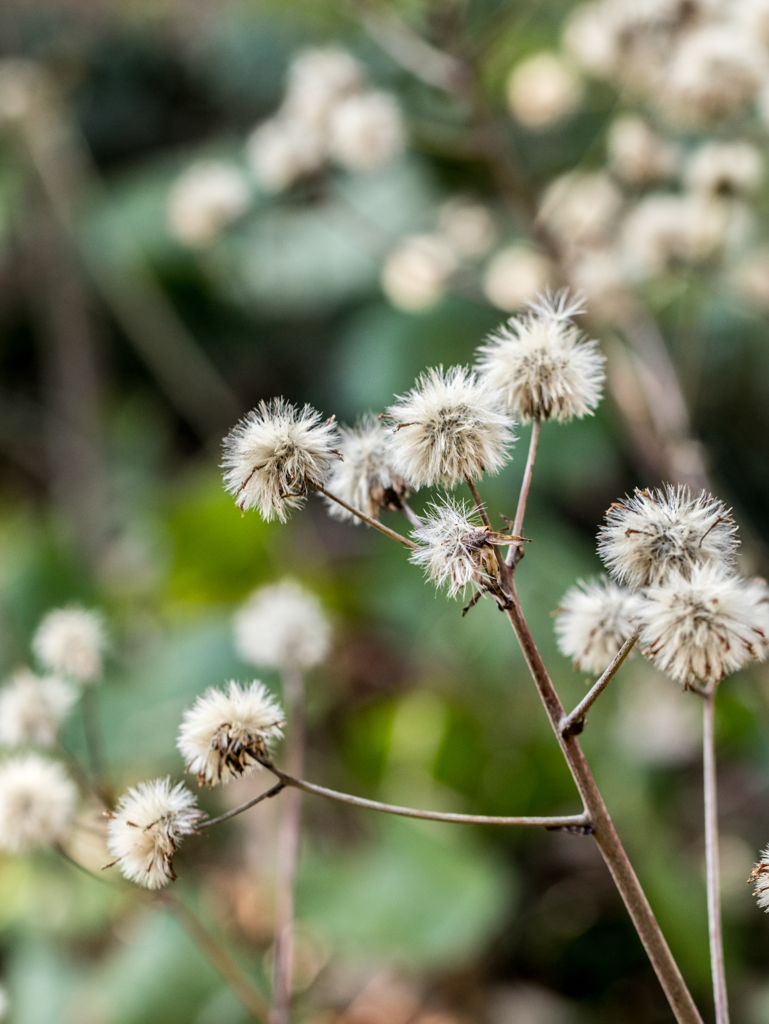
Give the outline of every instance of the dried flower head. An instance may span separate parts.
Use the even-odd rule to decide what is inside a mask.
[[[555,627],[560,651],[566,656],[572,658],[576,669],[600,673],[606,669],[620,649],[636,629],[635,620],[640,602],[637,596],[610,581],[603,579],[599,581],[580,582],[569,590],[560,602]]]
[[[417,312],[433,306],[443,295],[450,278],[457,268],[456,255],[450,244],[441,235],[413,235],[402,241],[388,256],[382,269],[382,287],[387,297],[394,306],[407,312]]]
[[[175,181],[169,194],[167,212],[169,229],[172,235],[185,245],[196,247],[204,246],[212,241],[221,230],[242,215],[248,206],[249,198],[248,184],[243,174],[235,167],[220,161],[207,160],[194,162]]]
[[[525,422],[536,419],[555,419],[562,421],[592,413],[600,400],[604,378],[604,356],[599,352],[597,342],[588,339],[570,318],[582,311],[581,299],[571,300],[565,290],[554,296],[547,296],[532,304],[528,313],[511,319],[490,335],[486,344],[480,348],[479,369],[482,378],[494,389],[502,392],[511,410]]]
[[[483,281],[483,290],[486,297],[495,307],[512,313],[523,309],[548,287],[553,271],[552,265],[546,257],[524,246],[512,246],[503,249],[496,253],[485,270]]]
[[[666,485],[663,490],[639,491],[610,507],[598,535],[598,551],[609,572],[620,582],[634,589],[662,583],[675,571],[687,579],[698,565],[716,565],[729,569],[733,564],[738,543],[736,525],[725,505],[704,491],[695,496],[686,487]]]
[[[0,691],[0,745],[12,747],[30,745],[48,747],[54,744],[60,724],[77,698],[77,691],[64,681],[54,676],[40,677],[25,669],[15,674]]]
[[[281,399],[274,399],[249,412],[224,439],[225,488],[236,496],[236,504],[243,511],[256,507],[265,520],[269,521],[276,516],[285,523],[289,509],[299,507],[310,486],[321,486],[334,460],[338,458],[339,432],[331,420],[322,422],[320,414],[307,405],[301,411]]]
[[[81,683],[92,683],[101,676],[103,669],[103,657],[106,646],[106,636],[101,614],[78,607],[70,607],[52,611],[45,616],[37,630],[32,643],[34,653],[42,666],[52,673],[76,680]]]
[[[455,596],[471,584],[483,590],[496,576],[496,564],[494,547],[511,543],[508,536],[493,533],[483,525],[475,512],[464,503],[448,498],[440,502],[431,504],[423,523],[413,531],[412,535],[419,545],[410,556],[411,562],[424,568],[427,576],[439,587],[446,585],[450,596]]]
[[[261,682],[255,681],[245,688],[232,680],[226,691],[210,688],[184,714],[178,737],[177,746],[185,760],[187,770],[196,774],[200,784],[214,785],[241,776],[248,775],[260,768],[258,757],[268,755],[270,741],[281,737],[284,720],[282,709]]]
[[[320,170],[324,161],[324,140],[317,132],[292,117],[279,115],[258,126],[249,136],[246,145],[246,159],[255,178],[269,192],[277,193],[289,188],[299,180]]]
[[[580,78],[569,65],[555,53],[542,52],[528,58],[517,65],[510,74],[507,84],[507,100],[509,110],[520,123],[530,128],[546,128],[557,124],[577,109],[582,101],[584,91]]]
[[[326,482],[327,490],[354,508],[376,519],[381,509],[401,509],[401,500],[409,494],[407,484],[390,468],[389,451],[390,432],[380,420],[370,415],[363,418],[356,427],[351,429],[340,427],[342,461],[335,464]],[[360,519],[333,500],[326,499],[329,514],[337,518],[360,523]]]
[[[415,387],[388,409],[388,415],[396,426],[390,443],[393,468],[414,488],[442,483],[451,487],[466,477],[477,478],[484,472],[496,473],[509,458],[508,450],[514,440],[512,419],[505,409],[501,395],[485,380],[463,367],[454,367],[445,372],[441,366],[421,375]]]
[[[769,846],[762,851],[760,861],[753,869],[747,881],[755,885],[753,895],[757,898],[758,906],[769,914]]]
[[[752,192],[760,183],[763,167],[761,154],[755,147],[746,142],[721,143],[710,141],[701,146],[688,158],[684,172],[685,186],[692,191],[714,196],[733,197]]]
[[[402,152],[406,139],[405,127],[398,102],[392,94],[381,91],[369,91],[350,96],[337,104],[331,113],[329,121],[329,153],[341,166],[353,171],[365,171],[381,165],[392,159]]]
[[[169,777],[142,783],[129,789],[121,798],[108,824],[107,846],[124,877],[148,889],[159,889],[175,879],[172,860],[184,837],[194,832],[202,814],[197,807],[194,795],[181,783],[172,786]]]
[[[769,650],[769,589],[763,579],[744,580],[729,573],[721,564],[698,564],[685,575],[678,571],[671,572],[660,585],[647,587],[643,592],[643,604],[639,613],[642,630],[640,640],[643,653],[651,659],[657,668],[687,686],[697,682],[713,684],[743,667],[751,660],[764,660]]]
[[[0,766],[0,848],[14,853],[23,852],[64,840],[71,821],[75,807],[77,795],[75,786],[67,776],[61,764],[43,758],[35,753],[6,759]]]
[[[277,584],[260,588],[251,595],[235,616],[234,624],[236,645],[239,655],[244,661],[261,666],[309,668],[322,662],[328,653],[330,641],[330,628],[328,620],[317,598],[292,580],[284,580]]]

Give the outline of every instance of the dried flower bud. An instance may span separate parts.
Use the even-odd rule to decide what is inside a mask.
[[[44,759],[35,753],[6,759],[0,766],[0,848],[13,853],[25,852],[63,840],[69,828],[75,807],[77,795],[75,786],[67,776],[61,764]]]
[[[476,479],[484,472],[496,473],[509,458],[508,449],[514,440],[512,419],[504,408],[500,394],[485,380],[463,367],[454,367],[446,372],[440,367],[423,373],[410,393],[400,398],[387,411],[396,426],[391,443],[392,467],[414,488],[439,484],[451,486],[468,477]]]
[[[124,877],[147,889],[158,889],[177,879],[172,866],[173,857],[185,836],[194,833],[202,815],[191,792],[182,783],[172,786],[169,778],[142,783],[131,788],[121,797],[116,810],[109,821],[107,845]]]
[[[300,507],[309,487],[321,486],[334,460],[338,458],[339,432],[331,421],[321,422],[320,414],[307,405],[301,411],[280,398],[262,403],[243,418],[224,440],[225,488],[236,496],[236,504],[243,511],[256,507],[267,522],[276,517],[282,522],[287,521],[288,509]]]
[[[643,592],[643,603],[639,613],[642,630],[640,642],[644,654],[650,658],[658,669],[687,686],[694,683],[714,684],[745,666],[750,660],[764,660],[769,650],[769,589],[762,579],[745,580],[731,575],[719,564],[696,565],[686,576],[677,571],[670,572],[661,585],[648,587]]]
[[[255,590],[236,615],[234,624],[236,648],[242,660],[256,665],[282,668],[291,667],[310,668],[323,661],[329,651],[330,633],[329,623],[317,598],[292,580],[285,580],[277,584]]]
[[[14,747],[29,745],[48,747],[53,745],[60,725],[78,695],[74,688],[57,677],[40,677],[25,669],[15,674],[12,678],[0,691],[0,745]]]
[[[605,357],[598,351],[598,342],[588,340],[569,318],[581,311],[581,301],[570,300],[566,291],[531,304],[529,313],[509,320],[489,336],[487,343],[480,348],[479,369],[482,379],[503,394],[511,410],[524,421],[553,418],[562,421],[591,413],[599,403],[603,386]]]
[[[727,508],[719,501],[704,491],[695,496],[685,487],[666,485],[665,490],[635,491],[634,495],[612,505],[598,534],[598,551],[608,570],[617,580],[633,589],[663,583],[674,571],[687,579],[698,565],[717,565],[729,570],[733,564],[737,546],[736,525]]]
[[[210,786],[252,773],[261,767],[258,758],[268,755],[270,741],[281,737],[284,720],[282,709],[261,682],[255,681],[245,688],[231,680],[227,691],[210,688],[184,714],[178,737],[177,746],[185,760],[187,770],[196,774],[199,782]]]
[[[607,580],[580,582],[569,590],[561,601],[555,625],[560,652],[572,659],[576,668],[599,674],[605,670],[636,628],[635,618],[640,602],[637,596]]]
[[[376,519],[381,509],[401,509],[401,499],[407,496],[409,490],[404,480],[390,468],[389,447],[391,433],[380,420],[372,416],[367,416],[352,430],[340,426],[342,460],[334,465],[326,482],[327,490],[354,508]],[[337,518],[360,523],[360,519],[333,500],[326,499],[329,514]]]
[[[76,607],[53,610],[45,616],[37,630],[32,643],[34,653],[42,666],[50,672],[84,683],[92,683],[101,676],[103,669],[103,656],[106,645],[106,637],[102,617],[96,612]]]

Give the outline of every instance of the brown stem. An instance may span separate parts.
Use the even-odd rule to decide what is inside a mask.
[[[276,898],[272,1001],[269,1014],[269,1024],[289,1024],[294,956],[294,926],[295,890],[301,816],[301,792],[294,787],[286,796],[283,802],[277,845]],[[296,666],[287,666],[283,673],[284,701],[288,726],[285,756],[291,772],[299,776],[303,773],[305,738],[304,705],[304,688],[301,673]]]
[[[214,818],[205,819],[196,826],[200,830],[217,825],[238,815],[267,799],[271,798],[279,794],[286,786],[281,780],[278,784],[254,798]]]
[[[321,485],[315,485],[316,490],[330,500],[335,502],[365,523],[392,539],[396,540],[404,546],[412,550],[416,549],[418,545],[412,541],[387,527],[378,521],[350,505],[342,499],[328,491]]]
[[[528,454],[521,487],[512,533],[518,536],[522,535],[523,524],[540,434],[541,422],[538,418],[532,421],[532,429]],[[506,561],[509,566],[516,565],[524,555],[524,544],[519,544],[510,548]]]
[[[532,676],[592,824],[595,840],[624,902],[672,1009],[679,1024],[702,1024],[702,1020],[616,832],[612,821],[576,737],[562,735],[561,728],[564,711],[521,610],[514,587],[511,583],[511,602],[505,612],[515,632]]]
[[[710,689],[703,696],[703,760],[706,864],[709,941],[716,1020],[716,1024],[729,1024],[729,1014],[725,972],[721,917],[719,859],[719,848],[714,714],[715,710],[715,690]]]
[[[561,723],[561,732],[562,736],[577,735],[582,731],[582,724],[589,710],[620,668],[638,639],[639,633],[635,632],[622,646],[613,660],[585,697]]]

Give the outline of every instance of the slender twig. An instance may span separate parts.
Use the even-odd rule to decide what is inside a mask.
[[[277,795],[285,788],[285,784],[281,781],[270,789],[260,794],[256,797],[214,818],[205,819],[196,826],[198,830],[206,829],[230,819],[240,814],[265,800],[273,797]]]
[[[510,580],[511,600],[505,612],[515,632],[528,666],[581,797],[592,826],[595,839],[679,1024],[702,1024],[702,1020],[621,843],[602,797],[575,736],[562,736],[561,729],[564,711],[522,612],[512,580]]]
[[[585,813],[565,816],[525,816],[517,817],[476,815],[447,812],[439,812],[394,805],[359,797],[314,784],[302,779],[293,777],[270,763],[265,762],[265,766],[288,787],[295,787],[309,793],[350,805],[389,814],[411,818],[452,823],[519,827],[531,827],[588,829],[590,825],[589,817]]]
[[[560,727],[562,736],[576,735],[581,732],[586,714],[612,679],[627,657],[638,639],[639,633],[635,632],[622,646],[611,663],[584,698],[574,709],[571,713],[562,720]]]
[[[350,505],[342,499],[328,491],[321,485],[315,485],[316,490],[330,500],[335,502],[352,514],[370,526],[392,539],[396,540],[404,546],[411,550],[417,549],[418,545],[407,538],[385,526],[377,520],[371,517]]]
[[[715,707],[715,689],[709,689],[703,696],[703,758],[704,804],[707,895],[710,956],[716,1019],[716,1024],[729,1024],[729,1014],[726,983],[721,918],[719,860],[719,849],[714,715]]]
[[[277,844],[275,932],[273,963],[273,987],[269,1018],[270,1024],[289,1024],[294,959],[294,923],[295,891],[299,844],[301,805],[301,792],[295,788],[284,797]],[[283,686],[287,725],[285,756],[291,772],[297,775],[303,774],[305,739],[304,703],[304,687],[301,673],[297,666],[285,666],[283,673]]]
[[[512,533],[516,535],[522,535],[524,517],[531,483],[541,428],[541,422],[538,418],[532,421],[532,429],[528,454],[521,487]],[[509,567],[516,565],[524,555],[524,544],[520,544],[510,548],[506,561]]]

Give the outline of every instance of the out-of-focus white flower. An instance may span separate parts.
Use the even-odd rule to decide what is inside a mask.
[[[195,832],[197,824],[204,815],[197,807],[194,795],[181,783],[172,786],[169,777],[142,783],[129,789],[121,798],[108,824],[107,846],[124,877],[147,889],[157,890],[176,879],[172,861],[184,837]]]
[[[387,297],[393,305],[407,312],[417,312],[433,306],[443,295],[450,278],[457,268],[456,257],[450,245],[440,235],[414,235],[406,239],[387,257],[382,272],[382,287]]]
[[[582,311],[581,299],[570,299],[568,292],[564,291],[555,296],[548,296],[533,304],[526,314],[512,318],[490,335],[487,341],[479,350],[478,368],[482,379],[494,390],[502,393],[511,411],[524,422],[536,419],[555,419],[562,421],[590,414],[600,401],[605,373],[605,358],[600,352],[596,341],[589,340],[570,318]]]
[[[390,468],[389,445],[391,433],[378,418],[367,416],[353,429],[340,427],[342,460],[335,464],[326,482],[326,487],[330,492],[361,512],[376,519],[382,508],[401,509],[401,501],[408,493],[408,485]],[[329,513],[336,518],[361,523],[360,519],[333,500],[326,499]]]
[[[505,409],[501,394],[485,380],[463,367],[454,367],[445,372],[441,367],[422,374],[413,389],[389,408],[387,412],[395,427],[391,442],[391,456],[394,469],[411,486],[416,488],[438,484],[453,486],[465,478],[478,479],[484,472],[495,473],[510,459],[509,449],[514,440],[512,419]]]
[[[422,524],[411,533],[418,545],[409,558],[413,563],[422,567],[437,587],[446,586],[451,597],[455,596],[471,584],[481,588],[496,575],[494,546],[504,542],[502,535],[494,535],[483,525],[475,512],[464,503],[448,498],[438,504],[431,504]]]
[[[243,418],[224,439],[224,478],[226,489],[236,497],[236,505],[243,511],[256,507],[267,522],[276,517],[285,523],[290,508],[299,508],[310,486],[321,486],[338,453],[340,438],[336,426],[330,421],[322,421],[319,413],[307,405],[301,410],[282,399],[274,399],[269,402],[263,402]]]
[[[592,317],[610,320],[620,317],[627,311],[632,300],[629,290],[628,283],[619,255],[615,250],[607,248],[590,248],[577,253],[568,267],[569,282],[574,291],[584,295]]]
[[[769,310],[769,247],[762,247],[752,251],[734,267],[730,275],[730,283],[739,295],[747,299],[761,310]]]
[[[715,196],[731,197],[752,192],[759,186],[763,170],[762,156],[754,146],[746,142],[721,143],[710,141],[701,146],[688,158],[684,171],[684,184],[691,191]]]
[[[365,81],[362,66],[350,53],[338,46],[329,46],[304,50],[293,59],[288,71],[286,95],[283,108],[286,114],[301,125],[322,134],[326,129],[329,117],[337,104],[347,96],[363,88]]]
[[[650,658],[658,669],[687,686],[694,683],[714,684],[743,667],[752,660],[764,660],[769,652],[769,589],[763,579],[744,580],[732,575],[721,564],[699,564],[686,575],[676,571],[669,573],[662,584],[645,588],[639,616],[642,627],[640,642],[644,654]]]
[[[602,171],[587,173],[572,171],[558,178],[546,189],[539,210],[538,218],[567,249],[586,244],[598,244],[606,241],[622,206],[622,195],[608,174]]]
[[[542,52],[519,63],[511,72],[507,82],[507,102],[511,113],[520,123],[530,128],[546,128],[557,124],[575,111],[582,102],[584,91],[580,78],[564,60],[554,53]]]
[[[607,580],[578,583],[565,594],[559,605],[555,626],[560,652],[573,660],[575,668],[600,674],[607,668],[624,643],[629,639],[637,627],[635,620],[640,601],[637,596]]]
[[[191,164],[174,182],[168,197],[168,224],[171,234],[183,244],[192,247],[201,247],[210,243],[224,227],[233,222],[246,211],[249,201],[249,189],[245,176],[235,167],[220,161],[202,160]]]
[[[563,41],[567,51],[585,72],[599,78],[609,78],[614,74],[619,56],[617,38],[613,22],[607,10],[607,4],[600,2],[583,3],[574,8],[566,24],[563,35]]]
[[[77,796],[75,787],[60,764],[43,758],[35,753],[9,758],[0,764],[0,848],[13,853],[25,852],[63,840],[71,823]]]
[[[634,115],[625,115],[612,122],[607,135],[608,166],[618,178],[627,184],[635,187],[669,179],[675,174],[680,160],[680,151],[676,145],[668,142],[650,128],[642,118]]]
[[[633,495],[613,504],[606,513],[605,521],[598,534],[598,551],[609,572],[620,582],[634,589],[663,583],[674,572],[686,578],[699,566],[712,565],[731,571],[738,542],[736,524],[724,504],[705,491],[694,496],[688,488],[667,485],[663,490],[636,490]]]
[[[42,666],[51,673],[75,680],[81,683],[93,683],[101,676],[103,669],[103,656],[106,646],[106,637],[102,616],[96,612],[77,607],[71,607],[55,610],[47,614],[39,626],[32,643],[34,654]]]
[[[342,166],[353,171],[366,171],[386,163],[402,152],[405,144],[406,134],[402,115],[397,100],[392,94],[382,91],[369,91],[349,96],[338,104],[331,113],[329,121],[329,152],[332,158]]]
[[[236,647],[241,659],[257,666],[310,668],[322,662],[328,653],[330,641],[330,624],[317,598],[292,580],[285,580],[277,584],[263,587],[253,592],[235,616],[234,625]]]
[[[553,271],[551,263],[547,258],[525,246],[517,245],[505,248],[496,253],[486,268],[483,280],[483,288],[486,298],[497,308],[510,312],[516,312],[524,308],[548,287]]]
[[[687,762],[697,754],[701,744],[700,712],[696,701],[672,685],[669,680],[642,662],[636,666],[634,676],[620,690],[618,713],[614,725],[615,740],[624,755],[652,766],[670,766]]]
[[[262,683],[255,681],[245,688],[232,680],[226,692],[212,687],[198,698],[193,706],[185,711],[176,744],[185,760],[187,770],[197,775],[199,783],[211,786],[238,777],[248,775],[261,768],[258,758],[268,756],[270,742],[281,737],[284,724],[284,716],[281,708]]]
[[[767,56],[757,40],[732,23],[704,25],[684,36],[669,65],[658,99],[658,105],[662,113],[672,116],[680,121],[697,124],[727,117],[744,109],[754,101],[767,74]]]
[[[313,174],[322,167],[324,160],[324,145],[322,136],[299,121],[287,116],[278,116],[263,123],[252,132],[246,143],[246,158],[252,173],[265,189],[272,192],[280,192],[290,187],[303,177]]]
[[[77,690],[56,676],[40,677],[25,669],[15,674],[0,691],[0,745],[14,747],[29,745],[48,747],[54,744],[61,723],[77,697]]]
[[[473,259],[484,255],[493,246],[495,235],[495,225],[489,209],[480,203],[461,197],[456,197],[443,204],[439,213],[439,231],[459,258]]]

